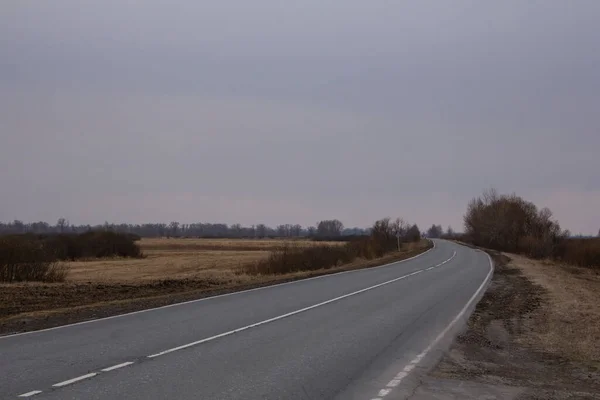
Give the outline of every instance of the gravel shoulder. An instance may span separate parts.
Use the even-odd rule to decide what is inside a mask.
[[[561,265],[551,262],[532,260],[518,255],[490,252],[495,262],[495,272],[491,284],[470,318],[466,330],[460,335],[436,367],[414,392],[412,399],[476,399],[485,398],[520,399],[600,399],[600,298],[600,275],[598,271]]]

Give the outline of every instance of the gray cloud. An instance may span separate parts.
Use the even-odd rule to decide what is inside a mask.
[[[309,1],[293,4],[264,0],[248,3],[207,1],[203,2],[109,1],[91,4],[62,0],[50,3],[9,2],[0,18],[0,184],[4,189],[0,221],[14,218],[51,220],[63,215],[76,222],[171,220],[280,223],[290,221],[308,224],[325,217],[340,217],[349,225],[366,225],[379,216],[400,214],[421,224],[442,223],[459,227],[466,202],[487,186],[518,193],[553,209],[563,225],[577,232],[595,232],[600,222],[594,212],[600,196],[598,149],[600,145],[600,41],[596,39],[600,4],[594,1],[415,2]]]

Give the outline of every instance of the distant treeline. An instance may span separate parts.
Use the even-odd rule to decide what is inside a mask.
[[[315,226],[303,227],[298,224],[282,224],[273,228],[262,224],[244,226],[240,224],[208,223],[195,223],[187,224],[174,221],[169,223],[122,224],[82,225],[71,225],[68,220],[61,217],[54,226],[46,222],[39,222],[27,223],[17,220],[7,223],[0,222],[0,235],[33,233],[34,234],[44,234],[100,232],[105,231],[132,234],[142,237],[191,237],[214,238],[254,238],[277,237],[328,237],[353,236],[364,236],[370,234],[370,229],[354,228],[345,228],[342,222],[336,219],[319,221]]]

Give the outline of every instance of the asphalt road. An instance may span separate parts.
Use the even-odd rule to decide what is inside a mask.
[[[413,380],[433,362],[459,328],[481,293],[491,274],[490,260],[484,253],[446,241],[436,241],[435,248],[413,259],[376,268],[337,274],[222,296],[60,328],[0,338],[0,394],[2,398],[18,398],[21,394],[37,399],[387,399],[402,398]]]

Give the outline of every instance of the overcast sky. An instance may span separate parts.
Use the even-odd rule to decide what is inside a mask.
[[[73,223],[176,221],[184,222],[297,223],[308,225],[325,218],[339,218],[348,226],[367,226],[378,217],[398,215],[424,226],[436,223],[460,229],[467,201],[491,186],[505,193],[514,192],[552,210],[563,226],[577,233],[597,233],[600,222],[600,0],[345,1],[217,0],[159,1],[4,0],[0,6],[0,220],[55,220],[63,215]]]

